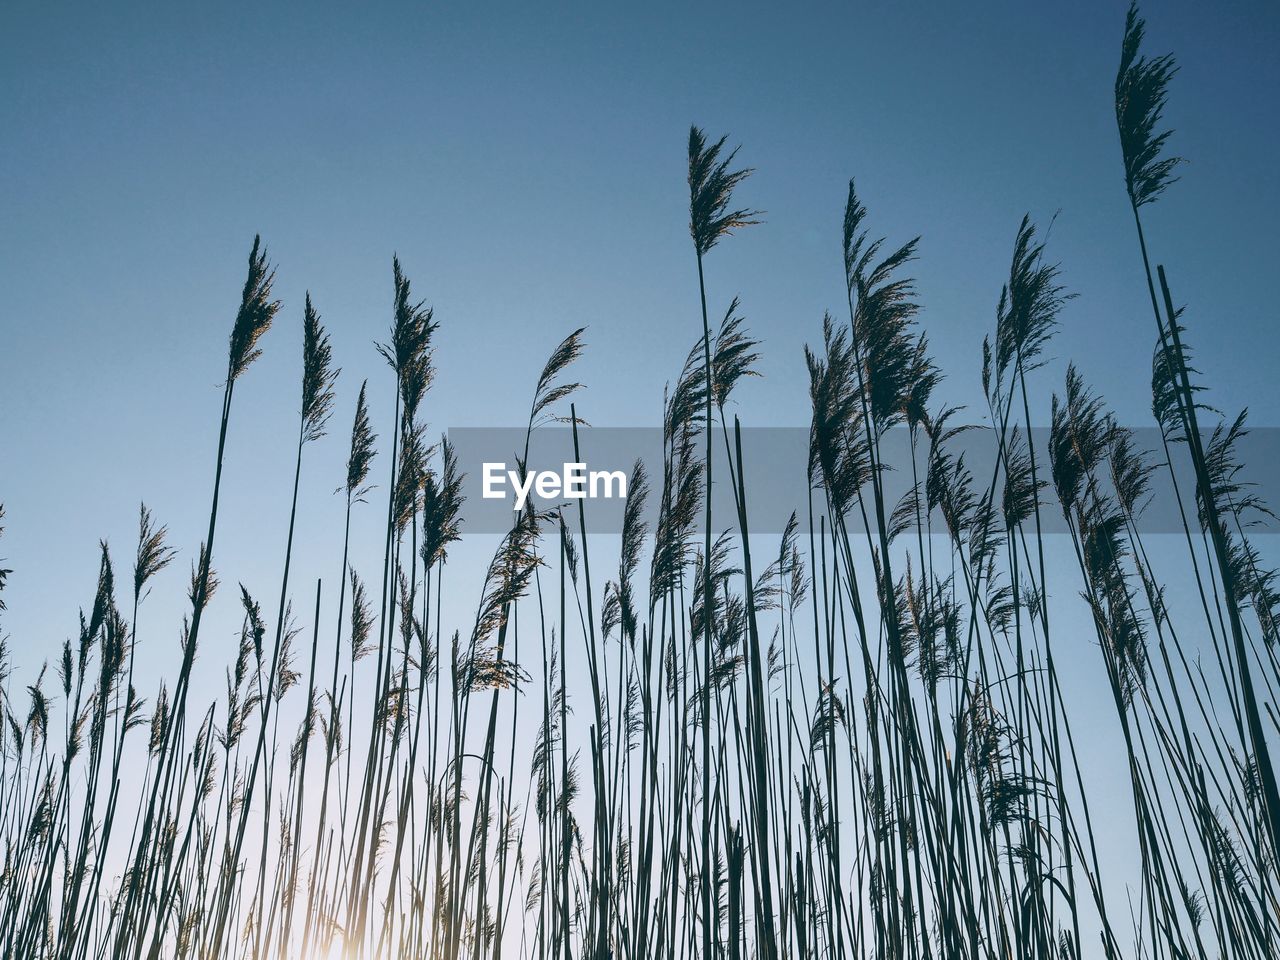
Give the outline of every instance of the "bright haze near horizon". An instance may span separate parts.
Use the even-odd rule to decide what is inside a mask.
[[[143,691],[174,664],[188,568],[204,535],[228,338],[254,233],[267,243],[283,306],[256,362],[237,385],[214,564],[224,585],[202,638],[208,698],[216,697],[238,624],[237,581],[273,605],[286,530],[298,402],[303,293],[309,289],[343,370],[329,436],[306,450],[292,592],[305,622],[316,577],[325,579],[327,624],[341,555],[341,473],[356,391],[367,377],[380,452],[372,476],[384,486],[394,383],[372,344],[388,336],[393,252],[439,322],[436,381],[422,408],[430,428],[522,425],[543,359],[566,333],[586,324],[588,350],[573,370],[579,413],[595,425],[658,425],[663,394],[701,329],[684,178],[689,123],[742,144],[739,160],[757,170],[737,194],[766,221],[720,244],[706,259],[712,314],[736,295],[762,348],[761,377],[738,386],[735,411],[748,426],[804,426],[809,412],[803,345],[820,343],[823,312],[845,315],[839,232],[848,179],[855,176],[873,234],[921,241],[915,275],[932,351],[947,377],[938,395],[983,421],[979,368],[1019,221],[1026,212],[1043,228],[1072,299],[1033,386],[1033,415],[1042,425],[1069,358],[1125,422],[1148,426],[1154,329],[1123,180],[1111,98],[1125,4],[822,4],[804,10],[651,4],[639,8],[440,5],[69,5],[20,2],[8,5],[0,32],[0,129],[0,499],[7,511],[0,555],[12,569],[0,631],[10,639],[19,690],[76,630],[77,608],[92,602],[99,538],[107,538],[122,572],[132,558],[138,502],[145,499],[182,553],[144,606],[140,632],[150,651]],[[1267,3],[1149,4],[1147,49],[1179,57],[1167,115],[1182,177],[1146,215],[1154,260],[1165,263],[1213,404],[1232,414],[1246,405],[1256,426],[1280,425],[1273,279],[1280,207],[1275,166],[1280,9]],[[375,577],[386,492],[380,486],[356,520],[355,563]],[[492,538],[474,538],[457,547],[458,619],[474,606],[480,586],[467,575],[492,551]],[[1082,638],[1079,670],[1104,685],[1096,646]],[[1103,709],[1081,723],[1098,744],[1109,729]]]

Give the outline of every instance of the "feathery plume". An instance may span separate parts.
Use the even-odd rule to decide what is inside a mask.
[[[540,425],[540,416],[547,408],[571,395],[583,386],[579,383],[557,383],[558,376],[580,356],[585,345],[582,339],[585,327],[572,332],[557,346],[548,359],[538,380],[530,416],[530,426]]]
[[[0,594],[6,585],[7,577],[11,574],[12,570],[8,568],[0,568]],[[4,611],[6,608],[4,599],[0,595],[0,611]],[[4,506],[0,503],[0,521],[4,520]],[[0,535],[2,535],[4,530],[3,525],[0,525]]]
[[[242,292],[242,299],[230,339],[229,358],[231,379],[235,381],[262,352],[256,346],[261,336],[266,332],[280,306],[280,302],[270,299],[276,271],[268,263],[266,249],[256,235],[248,262],[248,273]]]
[[[704,132],[696,126],[691,126],[688,145],[690,202],[690,230],[698,256],[703,256],[722,238],[738,228],[759,223],[760,211],[748,209],[730,209],[733,190],[753,172],[750,168],[734,171],[729,170],[737,153],[736,147],[722,158],[727,136],[708,146]]]
[[[1175,156],[1160,156],[1173,130],[1158,131],[1167,99],[1169,82],[1178,70],[1172,54],[1150,58],[1139,54],[1145,32],[1145,21],[1139,16],[1137,2],[1133,0],[1127,13],[1121,59],[1115,82],[1115,110],[1124,161],[1126,188],[1132,204],[1135,208],[1155,201],[1165,188],[1176,181],[1174,170],[1184,160]]]
[[[163,525],[157,527],[154,522],[151,511],[141,503],[139,517],[139,535],[134,574],[134,589],[135,599],[140,598],[147,582],[172,562],[177,554],[177,550],[166,545],[167,527]]]
[[[350,648],[353,662],[361,659],[372,651],[372,646],[369,641],[374,618],[363,581],[362,581],[352,566],[349,571],[352,595]]]
[[[1038,360],[1057,323],[1057,315],[1063,305],[1076,295],[1066,292],[1059,281],[1059,265],[1044,262],[1044,242],[1036,242],[1036,230],[1029,215],[1024,215],[1017,233],[1008,282],[1002,290],[997,311],[997,328],[995,344],[995,383],[1000,384],[1011,365],[1021,365],[1022,372],[1029,372],[1040,365]]]
[[[304,368],[302,402],[302,417],[304,424],[304,441],[312,441],[322,437],[332,410],[334,396],[333,388],[339,373],[339,369],[331,367],[332,353],[329,339],[307,291],[304,312]]]
[[[465,498],[461,490],[466,476],[458,471],[456,452],[446,436],[441,439],[440,447],[442,462],[439,477],[431,470],[425,474],[422,493],[423,515],[423,541],[421,551],[424,566],[428,568],[437,562],[445,560],[448,546],[461,538],[459,513]]]
[[[846,280],[852,307],[851,347],[856,365],[858,389],[862,392],[875,429],[883,430],[905,414],[910,406],[914,382],[924,373],[912,330],[919,307],[915,300],[914,279],[894,277],[903,266],[915,259],[919,238],[914,238],[879,260],[885,238],[871,241],[863,223],[867,212],[850,180],[843,231],[843,243]]]
[[[633,465],[623,519],[621,559],[617,592],[619,618],[623,631],[623,637],[634,641],[637,624],[637,614],[632,580],[639,563],[640,555],[646,533],[646,525],[643,520],[643,513],[648,494],[648,482],[643,462],[637,459]]]
[[[411,424],[416,415],[417,408],[434,377],[431,340],[439,324],[433,321],[433,310],[425,305],[425,301],[412,301],[410,281],[403,273],[398,257],[393,257],[393,275],[395,291],[391,343],[376,345],[379,351],[396,372],[401,396],[403,422]]]
[[[760,343],[750,336],[743,326],[744,320],[738,313],[740,300],[736,296],[727,309],[715,339],[712,363],[713,401],[722,409],[737,381],[745,376],[760,376],[753,366],[760,357],[756,350]]]
[[[351,443],[347,466],[346,492],[350,497],[359,498],[365,491],[365,484],[375,452],[374,447],[376,436],[372,429],[366,400],[367,380],[362,383],[358,397],[351,438]]]

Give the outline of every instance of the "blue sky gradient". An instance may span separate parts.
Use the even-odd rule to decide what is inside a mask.
[[[813,5],[804,14],[761,7],[727,13],[657,4],[626,13],[590,8],[431,11],[419,5],[176,8],[164,5],[58,7],[24,2],[9,9],[0,39],[0,205],[2,478],[10,518],[5,553],[16,561],[9,626],[18,647],[44,643],[49,606],[100,535],[129,532],[137,499],[145,497],[185,545],[199,541],[207,484],[228,333],[252,235],[261,231],[278,266],[283,311],[237,396],[228,519],[249,512],[253,531],[280,527],[297,401],[302,292],[310,289],[344,368],[334,432],[345,432],[360,379],[371,377],[375,419],[390,420],[391,381],[371,347],[389,325],[391,253],[437,310],[440,374],[424,410],[433,427],[519,424],[542,358],[567,331],[586,323],[590,348],[578,367],[583,415],[599,425],[656,425],[664,382],[673,377],[699,329],[684,180],[684,142],[689,121],[732,135],[756,173],[739,194],[768,221],[714,250],[707,264],[713,311],[740,294],[753,332],[766,342],[761,378],[739,393],[740,414],[749,425],[800,425],[808,421],[802,345],[819,339],[822,311],[842,308],[838,231],[847,178],[856,176],[874,228],[896,241],[923,236],[915,271],[948,402],[976,403],[981,339],[989,330],[1019,217],[1056,218],[1048,247],[1074,293],[1037,386],[1042,415],[1070,357],[1126,420],[1149,423],[1148,359],[1154,336],[1122,181],[1111,102],[1124,5]],[[1183,177],[1147,215],[1154,257],[1167,264],[1215,403],[1228,412],[1249,405],[1255,425],[1276,425],[1274,301],[1269,282],[1278,255],[1275,100],[1280,14],[1269,4],[1152,5],[1148,49],[1176,51],[1181,65],[1168,113]],[[337,439],[310,452],[326,497],[346,443]]]

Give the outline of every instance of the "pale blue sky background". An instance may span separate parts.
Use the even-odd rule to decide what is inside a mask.
[[[50,614],[92,567],[95,538],[127,541],[137,500],[145,497],[188,549],[202,536],[226,340],[252,235],[260,230],[279,269],[277,292],[285,304],[260,360],[236,394],[222,557],[239,559],[234,523],[277,545],[294,429],[302,291],[311,289],[344,369],[334,433],[346,432],[358,380],[372,376],[374,411],[389,419],[390,381],[369,344],[387,330],[393,250],[440,319],[438,382],[424,409],[434,427],[519,423],[544,355],[571,328],[590,325],[579,408],[594,424],[656,424],[663,382],[674,375],[699,326],[687,217],[683,145],[690,120],[732,136],[756,172],[740,198],[768,212],[766,223],[717,248],[707,263],[713,309],[740,293],[754,332],[765,340],[764,374],[738,397],[748,425],[803,425],[808,414],[801,345],[818,339],[822,312],[842,306],[838,229],[847,178],[856,175],[874,227],[896,241],[923,234],[916,274],[949,401],[977,399],[979,358],[1020,215],[1057,219],[1049,245],[1078,299],[1067,308],[1052,354],[1074,359],[1124,417],[1148,423],[1148,360],[1153,334],[1121,179],[1111,100],[1124,4],[834,4],[787,10],[651,4],[626,12],[580,7],[430,10],[424,5],[55,5],[24,2],[8,6],[0,33],[0,264],[0,497],[10,513],[3,554],[14,568],[7,625],[19,650],[62,638]],[[1263,3],[1150,4],[1149,49],[1176,51],[1181,65],[1168,115],[1186,163],[1180,183],[1147,215],[1154,256],[1167,264],[1216,402],[1229,411],[1248,404],[1258,425],[1280,424],[1274,381],[1277,193],[1275,103],[1280,13]],[[345,440],[312,447],[314,510],[331,502]],[[1045,392],[1061,383],[1063,362],[1040,375]]]
[[[237,392],[216,563],[227,585],[209,643],[228,641],[237,624],[231,589],[238,579],[273,604],[296,431],[302,292],[310,288],[344,370],[332,437],[308,450],[295,581],[299,598],[338,572],[341,466],[356,389],[368,375],[379,434],[391,419],[391,378],[370,345],[388,326],[392,251],[438,314],[440,376],[423,409],[433,428],[521,423],[538,369],[553,344],[577,325],[590,325],[579,409],[594,424],[651,425],[699,325],[685,186],[685,137],[691,120],[742,143],[741,160],[759,169],[739,194],[768,220],[717,249],[707,261],[713,309],[740,293],[753,331],[765,341],[764,378],[741,389],[738,411],[750,425],[803,425],[808,415],[802,344],[818,340],[823,310],[842,308],[839,229],[847,178],[856,176],[874,228],[899,241],[923,234],[917,275],[933,347],[949,377],[942,391],[953,402],[977,401],[981,336],[989,331],[1018,220],[1028,210],[1042,224],[1060,210],[1049,247],[1076,293],[1038,384],[1041,419],[1069,356],[1128,421],[1148,424],[1151,321],[1123,185],[1111,103],[1124,3],[864,3],[727,7],[719,4],[574,5],[264,4],[56,4],[21,1],[0,15],[0,498],[10,513],[0,553],[13,568],[4,623],[24,682],[75,628],[76,606],[91,602],[98,537],[109,537],[124,569],[141,498],[170,526],[182,561],[159,580],[142,625],[158,672],[172,659],[186,569],[204,530],[227,339],[252,235],[260,230],[278,267],[282,313]],[[1273,3],[1148,4],[1150,51],[1176,50],[1182,69],[1172,90],[1173,147],[1192,162],[1147,220],[1155,258],[1167,264],[1216,404],[1231,411],[1248,404],[1258,425],[1278,425],[1276,299],[1278,9]],[[372,572],[380,547],[378,494],[356,535],[359,560]],[[492,546],[463,546],[457,566]],[[210,697],[221,687],[219,664],[208,677]]]

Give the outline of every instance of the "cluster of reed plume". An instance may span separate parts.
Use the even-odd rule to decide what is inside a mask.
[[[848,317],[824,320],[821,345],[806,352],[812,408],[809,483],[779,544],[751,534],[741,436],[725,405],[758,356],[735,302],[712,324],[704,268],[716,244],[759,218],[732,197],[749,172],[695,127],[688,141],[691,222],[703,329],[665,400],[665,457],[654,474],[636,462],[614,576],[591,570],[586,506],[518,514],[489,565],[473,621],[444,627],[445,559],[459,536],[463,481],[448,441],[429,442],[419,412],[432,383],[434,318],[395,262],[392,335],[381,351],[395,376],[395,409],[383,458],[386,533],[379,567],[362,579],[348,550],[352,519],[368,511],[376,441],[362,384],[350,436],[337,623],[314,620],[304,632],[290,613],[290,564],[305,449],[326,435],[337,376],[321,319],[307,298],[293,506],[274,611],[240,587],[243,630],[216,703],[191,696],[202,632],[219,581],[213,566],[223,459],[235,391],[279,310],[266,251],[256,240],[231,335],[207,535],[193,565],[177,675],[144,698],[133,684],[147,585],[176,555],[144,506],[131,578],[121,582],[104,543],[96,593],[54,671],[17,694],[2,677],[0,940],[4,957],[579,957],[1179,958],[1280,956],[1280,801],[1269,747],[1277,738],[1276,582],[1247,535],[1264,505],[1239,477],[1243,417],[1201,431],[1209,415],[1163,269],[1152,270],[1140,215],[1175,179],[1161,118],[1174,61],[1142,54],[1143,21],[1130,9],[1115,92],[1124,173],[1157,331],[1151,388],[1161,447],[1145,452],[1072,367],[1052,404],[1048,445],[1031,444],[1028,390],[1069,295],[1031,220],[1022,220],[981,368],[989,426],[965,427],[932,397],[938,379],[906,268],[917,248],[875,240],[851,182],[842,230]],[[1102,870],[1081,757],[1055,661],[1064,647],[1089,650],[1114,705],[1131,790],[1136,883],[1125,890]],[[567,372],[584,347],[580,329],[557,346],[534,387],[523,458],[551,418],[579,427]],[[1155,473],[1181,484],[1183,563],[1149,554],[1139,521]],[[904,427],[912,448],[910,492],[888,503],[882,437]],[[955,443],[965,429],[989,429],[1000,452],[990,476],[974,476]],[[1174,617],[1165,602],[1169,569],[1187,567],[1202,616]],[[721,443],[736,506],[735,517],[711,516],[712,455]],[[1048,584],[1046,549],[1070,543],[1080,577]],[[1044,534],[1043,511],[1062,510],[1067,537]]]

